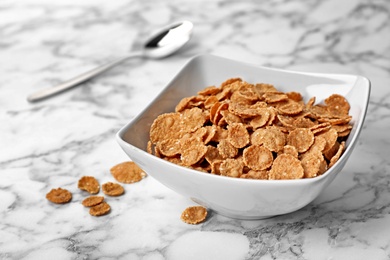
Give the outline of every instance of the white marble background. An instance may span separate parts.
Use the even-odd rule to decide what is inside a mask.
[[[119,0],[115,1],[87,0],[83,1],[47,0],[14,1],[2,0],[0,4],[0,259],[289,259],[390,259],[390,135],[390,3],[386,0],[315,0],[301,1],[273,0],[261,1]],[[251,63],[296,70],[361,74],[372,80],[372,94],[365,127],[355,151],[339,177],[310,205],[294,213],[265,220],[253,221],[234,220],[211,213],[206,222],[196,226],[184,224],[179,217],[183,209],[195,203],[176,194],[149,177],[137,184],[125,186],[126,193],[123,197],[107,199],[113,211],[105,217],[93,218],[80,203],[86,195],[77,189],[77,180],[84,175],[94,175],[102,182],[114,180],[109,173],[109,167],[128,159],[113,139],[117,130],[143,109],[191,56],[201,53],[210,53]],[[195,23],[195,34],[190,44],[178,54],[165,60],[132,60],[85,84],[63,94],[33,105],[25,101],[28,93],[60,82],[121,55],[138,46],[150,30],[184,18]],[[71,190],[74,196],[71,203],[57,206],[48,202],[44,195],[51,189],[59,186]]]

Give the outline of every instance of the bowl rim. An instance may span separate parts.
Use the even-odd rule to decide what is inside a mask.
[[[228,181],[252,183],[257,185],[263,183],[274,184],[284,186],[294,184],[307,184],[320,181],[327,178],[331,174],[333,173],[332,168],[336,169],[338,165],[344,163],[351,153],[361,132],[364,123],[368,108],[370,96],[371,84],[370,80],[364,76],[352,74],[322,73],[298,71],[277,68],[273,68],[235,60],[210,54],[199,54],[189,59],[170,81],[166,84],[155,98],[140,112],[132,119],[119,129],[115,137],[118,143],[129,147],[136,150],[152,160],[160,160],[159,162],[171,167],[177,168],[177,170],[185,170],[190,172],[193,174],[197,174],[206,178],[215,178]],[[333,77],[355,77],[356,79],[354,87],[359,80],[364,81],[364,91],[365,101],[362,107],[361,116],[356,129],[356,134],[352,138],[349,145],[345,149],[338,161],[322,175],[311,178],[292,179],[284,180],[270,180],[254,179],[236,178],[208,173],[181,166],[168,161],[153,155],[125,141],[122,137],[132,125],[139,120],[142,116],[160,97],[182,73],[190,64],[199,59],[209,59],[209,58],[232,62],[261,69],[284,73],[298,74],[304,76],[313,76],[318,77],[322,76]]]

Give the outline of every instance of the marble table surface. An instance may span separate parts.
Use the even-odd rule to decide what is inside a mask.
[[[294,1],[280,0],[259,1],[219,0],[205,1],[177,0],[125,0],[113,1],[91,0],[80,1],[48,0],[15,1],[5,0],[0,2],[0,259],[290,259],[390,259],[390,249],[390,4],[388,0],[325,0]],[[342,172],[315,201],[297,212],[264,220],[246,221],[231,219],[210,212],[206,222],[198,225],[187,225],[180,220],[180,213],[194,202],[175,193],[149,177],[138,183],[125,186],[126,192],[122,197],[107,199],[112,207],[110,214],[102,217],[92,217],[80,203],[86,195],[76,187],[80,176],[93,175],[101,182],[114,181],[109,171],[112,166],[128,159],[115,140],[116,132],[148,105],[182,66],[192,57],[204,52],[259,65],[303,71],[361,74],[372,81],[372,90],[367,118],[357,146]],[[176,55],[163,60],[131,60],[80,86],[55,97],[36,103],[27,103],[26,96],[32,92],[54,85],[115,58],[139,46],[151,30],[178,20],[191,20],[195,26],[194,36],[186,47]],[[45,195],[51,188],[68,188],[73,194],[73,201],[64,205],[55,205],[46,200]]]

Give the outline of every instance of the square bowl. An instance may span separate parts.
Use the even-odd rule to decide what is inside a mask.
[[[229,217],[241,219],[259,219],[292,212],[304,207],[315,199],[332,181],[342,169],[354,148],[363,124],[368,105],[370,90],[370,81],[364,77],[352,75],[305,73],[269,68],[248,64],[210,55],[201,55],[193,58],[186,64],[147,108],[118,132],[116,138],[119,144],[128,156],[148,174],[172,190],[218,213]],[[208,86],[217,85],[229,78],[239,77],[250,83],[270,83],[283,92],[295,91],[301,93],[305,101],[314,96],[318,104],[332,94],[339,94],[345,97],[351,105],[350,111],[353,127],[347,140],[345,151],[335,165],[318,177],[294,180],[258,180],[234,178],[205,173],[177,165],[149,154],[146,150],[151,125],[156,117],[163,113],[173,112],[179,101],[184,97],[195,95],[200,90]]]

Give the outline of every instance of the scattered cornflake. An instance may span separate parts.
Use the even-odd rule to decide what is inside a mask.
[[[206,219],[207,215],[207,210],[205,207],[201,206],[192,206],[187,208],[182,212],[181,216],[181,220],[186,223],[189,224],[197,224],[201,223]]]
[[[110,206],[109,204],[103,201],[99,204],[92,207],[91,207],[89,211],[90,215],[95,216],[100,216],[105,215],[110,212],[111,207]]]
[[[107,182],[102,185],[102,189],[105,194],[111,196],[119,196],[123,194],[124,192],[124,187],[117,183]]]
[[[58,189],[53,189],[48,193],[46,194],[46,198],[50,201],[57,204],[61,204],[68,203],[72,198],[72,193],[67,190],[68,189],[56,188]]]
[[[103,202],[104,201],[104,197],[102,196],[90,196],[86,198],[82,201],[82,205],[86,207],[92,207],[97,205]]]
[[[110,171],[112,175],[118,182],[125,183],[131,183],[138,182],[143,179],[146,175],[141,168],[133,162],[131,161],[127,161],[129,162],[124,162],[116,165],[111,168]]]
[[[86,191],[91,194],[96,194],[99,192],[100,188],[99,182],[97,181],[95,177],[91,176],[83,176],[78,182],[78,188],[82,190]]]

